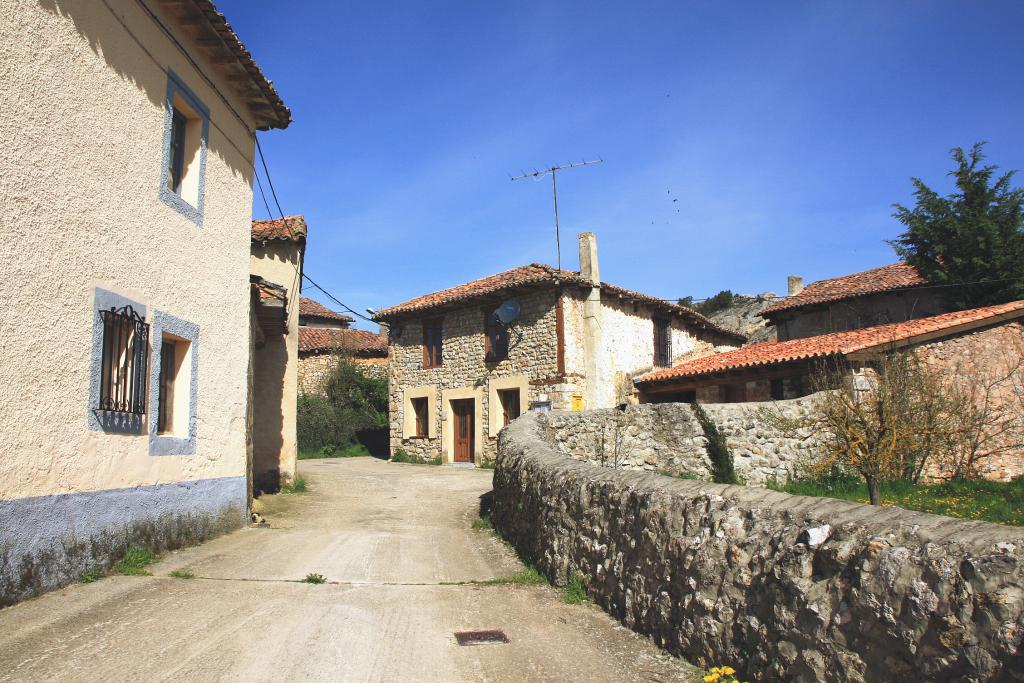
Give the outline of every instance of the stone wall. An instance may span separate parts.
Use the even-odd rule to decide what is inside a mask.
[[[977,401],[994,407],[987,421],[991,435],[986,441],[986,449],[990,454],[977,460],[974,468],[977,475],[990,479],[1007,480],[1024,474],[1024,449],[1020,448],[1024,440],[1024,327],[1019,321],[1004,324],[922,345],[917,353],[925,365],[939,371],[951,382],[967,382]],[[949,463],[934,463],[928,473],[933,476],[950,470]]]
[[[710,481],[710,461],[706,451],[707,441],[688,404],[642,404],[619,409],[553,413],[540,416],[539,423],[553,445],[570,457],[605,467],[668,473],[675,476],[692,475]],[[804,415],[812,408],[813,396],[801,399],[763,403],[707,404],[703,408],[726,437],[733,456],[736,471],[748,484],[763,485],[771,476],[783,482],[796,474],[814,446],[814,440],[789,438],[766,424],[759,412],[766,407],[790,419]]]
[[[337,362],[339,355],[328,353],[300,355],[298,362],[298,373],[299,393],[320,393],[326,381]],[[361,369],[367,376],[382,379],[388,379],[387,357],[379,358],[350,357],[350,361]]]
[[[738,669],[743,680],[854,682],[897,681],[1024,681],[1024,530],[835,500],[798,497],[766,490],[680,480],[651,473],[605,469],[568,458],[552,446],[537,415],[529,414],[502,430],[494,482],[493,523],[521,554],[560,586],[575,574],[582,577],[590,597],[629,628],[652,637],[658,645],[701,666],[728,664]]]

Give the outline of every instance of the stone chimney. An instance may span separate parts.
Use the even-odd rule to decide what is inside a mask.
[[[788,278],[788,291],[787,289],[788,296],[794,296],[800,293],[804,288],[804,282],[802,276],[790,275]]]
[[[593,232],[584,232],[579,234],[579,251],[580,273],[581,277],[592,284],[597,285],[600,283],[596,237]]]

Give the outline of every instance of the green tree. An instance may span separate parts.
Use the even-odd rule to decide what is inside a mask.
[[[366,376],[359,367],[342,354],[324,385],[323,394],[304,394],[299,396],[297,410],[297,438],[300,451],[313,451],[325,446],[342,448],[355,442],[356,434],[362,430],[387,427],[388,421],[388,380]]]
[[[944,288],[943,292],[951,305],[960,309],[996,304],[1024,298],[1024,188],[1010,188],[1014,170],[995,178],[997,166],[984,165],[984,143],[976,143],[967,153],[961,148],[951,149],[951,156],[957,167],[949,173],[955,180],[956,191],[947,196],[940,196],[917,177],[912,179],[916,204],[913,210],[895,203],[895,216],[907,229],[899,238],[889,242],[901,258],[916,267],[924,278],[934,284],[963,285]]]

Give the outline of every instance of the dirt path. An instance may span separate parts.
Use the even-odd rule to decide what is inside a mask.
[[[490,489],[490,471],[392,464],[368,458],[304,461],[299,469],[310,483],[310,493],[265,498],[270,528],[245,529],[197,547],[172,553],[151,568],[153,577],[117,576],[51,593],[0,612],[0,680],[148,680],[563,681],[696,681],[695,669],[665,655],[591,605],[573,606],[562,603],[558,591],[546,586],[481,585],[466,583],[508,576],[523,569],[511,552],[488,532],[471,530],[481,495]],[[501,629],[510,643],[459,647],[454,631]],[[321,586],[297,582],[314,572],[329,580]],[[196,575],[190,580],[168,577],[170,571],[184,569]]]

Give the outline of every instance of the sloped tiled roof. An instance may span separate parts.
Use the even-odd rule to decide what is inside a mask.
[[[684,362],[673,367],[651,372],[636,378],[636,384],[647,384],[692,377],[713,373],[840,355],[847,355],[886,346],[890,344],[912,343],[915,338],[936,334],[954,334],[967,329],[1006,320],[1024,317],[1024,300],[999,305],[954,312],[902,322],[779,342],[765,342]]]
[[[355,329],[340,329],[299,327],[299,353],[317,353],[333,351],[346,351],[358,356],[379,357],[386,357],[388,353],[388,345],[387,338],[367,331]]]
[[[305,241],[307,234],[307,226],[303,215],[292,215],[280,219],[260,220],[252,220],[251,237],[252,241],[263,242],[274,240],[290,241],[298,243]]]
[[[761,315],[769,317],[776,313],[801,307],[837,301],[894,290],[917,287],[927,283],[914,267],[904,262],[899,262],[877,268],[836,278],[818,281],[810,284],[798,294],[781,300],[764,310]]]
[[[257,113],[257,129],[264,130],[271,128],[285,129],[291,122],[291,113],[280,97],[272,83],[264,74],[224,16],[215,6],[212,0],[177,0],[173,3],[164,0],[165,4],[172,5],[178,12],[183,7],[191,5],[190,14],[198,13],[208,24],[222,43],[222,48],[235,59],[237,63],[263,100]]]
[[[300,317],[328,320],[351,323],[354,319],[346,315],[334,311],[316,301],[303,296],[300,299]]]
[[[374,316],[374,320],[387,320],[403,315],[422,312],[442,306],[463,302],[520,287],[542,284],[566,284],[582,286],[589,286],[589,282],[574,271],[559,270],[548,265],[534,263],[515,268],[440,291],[414,298],[400,304],[381,310]],[[697,326],[741,342],[746,338],[737,332],[718,326],[693,309],[637,292],[601,282],[602,291],[626,300],[635,300],[655,306],[666,312],[684,317]]]
[[[537,284],[565,282],[582,285],[586,283],[576,272],[559,270],[547,265],[534,263],[515,268],[426,295],[416,297],[394,306],[379,311],[374,317],[378,320],[383,320],[400,315],[423,311],[437,307],[481,297],[513,288]]]

